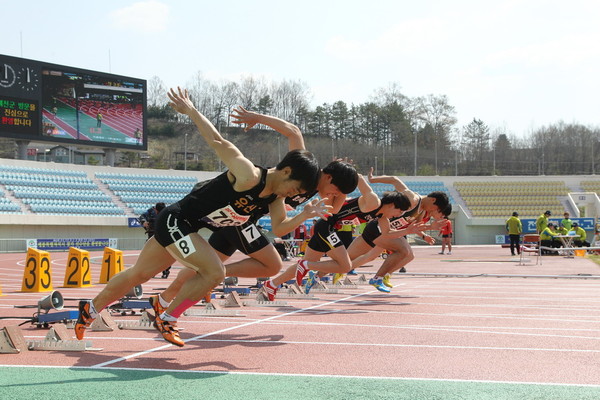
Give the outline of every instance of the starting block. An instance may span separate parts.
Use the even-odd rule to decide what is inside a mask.
[[[302,294],[304,293],[302,289],[298,286],[296,282],[295,282],[292,284],[288,285],[289,293],[292,294]]]
[[[357,285],[346,275],[342,283],[342,285],[352,286],[353,285]]]
[[[335,288],[334,289],[330,288],[326,289],[318,288],[314,288],[310,290],[314,293],[329,294],[338,294],[340,293],[339,289]],[[335,286],[338,287],[340,286]]]
[[[91,342],[85,341],[73,340],[67,329],[66,325],[62,324],[58,324],[50,330],[43,340],[39,340],[25,341],[24,337],[19,328],[15,326],[10,327],[6,326],[0,334],[0,353],[19,353],[26,350],[57,351],[74,351],[101,350],[103,349],[93,348]]]
[[[324,290],[328,289],[327,285],[322,281],[320,279],[317,283],[317,287],[321,289],[325,289]]]
[[[143,311],[141,316],[139,320],[134,322],[130,321],[121,321],[117,323],[118,328],[123,330],[126,329],[150,330],[155,330],[153,323],[155,318],[151,318],[147,311]]]
[[[358,279],[358,284],[368,284],[369,280],[367,279],[365,274],[360,274],[359,278]]]
[[[206,307],[202,308],[190,308],[184,312],[183,316],[198,316],[229,317],[243,317],[246,315],[239,314],[237,310],[227,310],[222,308],[222,306],[215,302],[213,303],[206,303]]]
[[[249,288],[235,288],[227,287],[223,289],[223,293],[225,294],[232,293],[236,293],[242,295],[248,295],[251,293],[251,289]]]
[[[243,306],[248,306],[279,307],[283,307],[287,306],[287,302],[283,301],[269,301],[268,298],[261,288],[257,294],[256,300],[243,300]]]
[[[244,305],[238,293],[239,292],[233,291],[228,294],[223,305],[226,307],[243,307]]]
[[[16,326],[5,326],[0,333],[0,354],[16,354],[28,350],[27,344],[20,329]]]
[[[92,323],[90,326],[90,331],[113,331],[118,328],[118,325],[107,311],[106,309],[101,311],[96,319]]]

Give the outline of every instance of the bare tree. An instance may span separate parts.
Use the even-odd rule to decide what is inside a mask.
[[[162,80],[157,76],[152,76],[148,82],[147,91],[147,105],[154,107],[159,107],[163,106],[167,103],[167,99],[166,95],[167,89],[164,84]]]

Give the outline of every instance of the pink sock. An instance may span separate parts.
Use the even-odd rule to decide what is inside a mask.
[[[173,311],[168,314],[175,318],[179,318],[183,312],[197,303],[199,301],[193,301],[188,299],[184,299]]]

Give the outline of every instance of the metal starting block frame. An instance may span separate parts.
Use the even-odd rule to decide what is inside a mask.
[[[127,314],[127,311],[130,311],[131,315],[135,315],[136,312],[134,310],[138,309],[142,311],[142,314],[146,310],[152,309],[148,299],[142,300],[123,298],[119,302],[112,305],[108,307],[113,313],[123,315],[123,316]]]
[[[20,329],[16,326],[6,326],[0,333],[0,353],[10,354],[14,354],[29,350],[50,351],[81,351],[94,350],[99,351],[103,348],[93,348],[91,341],[86,341],[74,340],[67,330],[67,326],[63,324],[58,324],[51,328],[46,336],[43,340],[32,340],[26,341]]]
[[[201,308],[190,308],[185,311],[183,315],[188,316],[194,316],[217,317],[244,317],[246,316],[241,314],[236,310],[228,309],[224,309],[219,305],[215,306],[216,303],[210,302],[205,307]]]
[[[118,328],[124,330],[130,330],[134,329],[139,330],[155,330],[154,324],[154,318],[149,315],[147,311],[143,311],[139,320],[137,321],[121,321],[117,322]]]

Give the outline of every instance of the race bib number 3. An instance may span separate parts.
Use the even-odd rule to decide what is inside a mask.
[[[217,210],[207,215],[203,219],[212,225],[217,227],[236,226],[241,225],[248,221],[249,217],[250,216],[238,214],[232,206],[228,205],[227,206]]]
[[[194,253],[196,250],[191,239],[189,235],[187,235],[182,238],[176,241],[175,244],[177,248],[183,257],[185,258]]]

